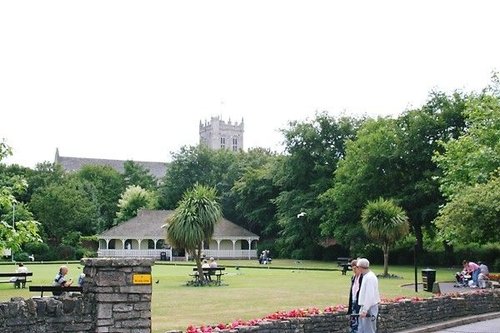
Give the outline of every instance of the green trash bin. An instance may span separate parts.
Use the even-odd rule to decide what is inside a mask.
[[[423,287],[424,291],[432,292],[434,283],[436,280],[436,270],[427,268],[422,270],[422,275]]]

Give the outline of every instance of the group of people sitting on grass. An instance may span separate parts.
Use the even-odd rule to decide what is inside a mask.
[[[477,263],[467,260],[463,260],[463,271],[455,273],[456,284],[455,282],[455,287],[486,288],[489,277],[489,270],[487,265],[480,261]]]

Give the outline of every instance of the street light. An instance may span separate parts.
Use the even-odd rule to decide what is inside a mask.
[[[12,226],[14,232],[15,230],[15,202],[13,199],[12,206],[13,211],[12,216]],[[14,253],[12,247],[11,250],[11,261],[14,262]]]

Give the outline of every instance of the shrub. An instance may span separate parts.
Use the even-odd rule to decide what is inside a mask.
[[[28,253],[24,252],[17,252],[19,253],[14,253],[14,260],[18,262],[24,262],[29,261],[29,257]]]

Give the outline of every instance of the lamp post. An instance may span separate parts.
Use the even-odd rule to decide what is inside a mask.
[[[415,292],[418,292],[418,288],[417,271],[417,245],[415,242],[414,247],[414,272],[415,288]]]
[[[14,232],[15,230],[15,201],[13,201],[12,204],[12,226]],[[14,262],[14,253],[12,247],[11,250],[11,261]]]

